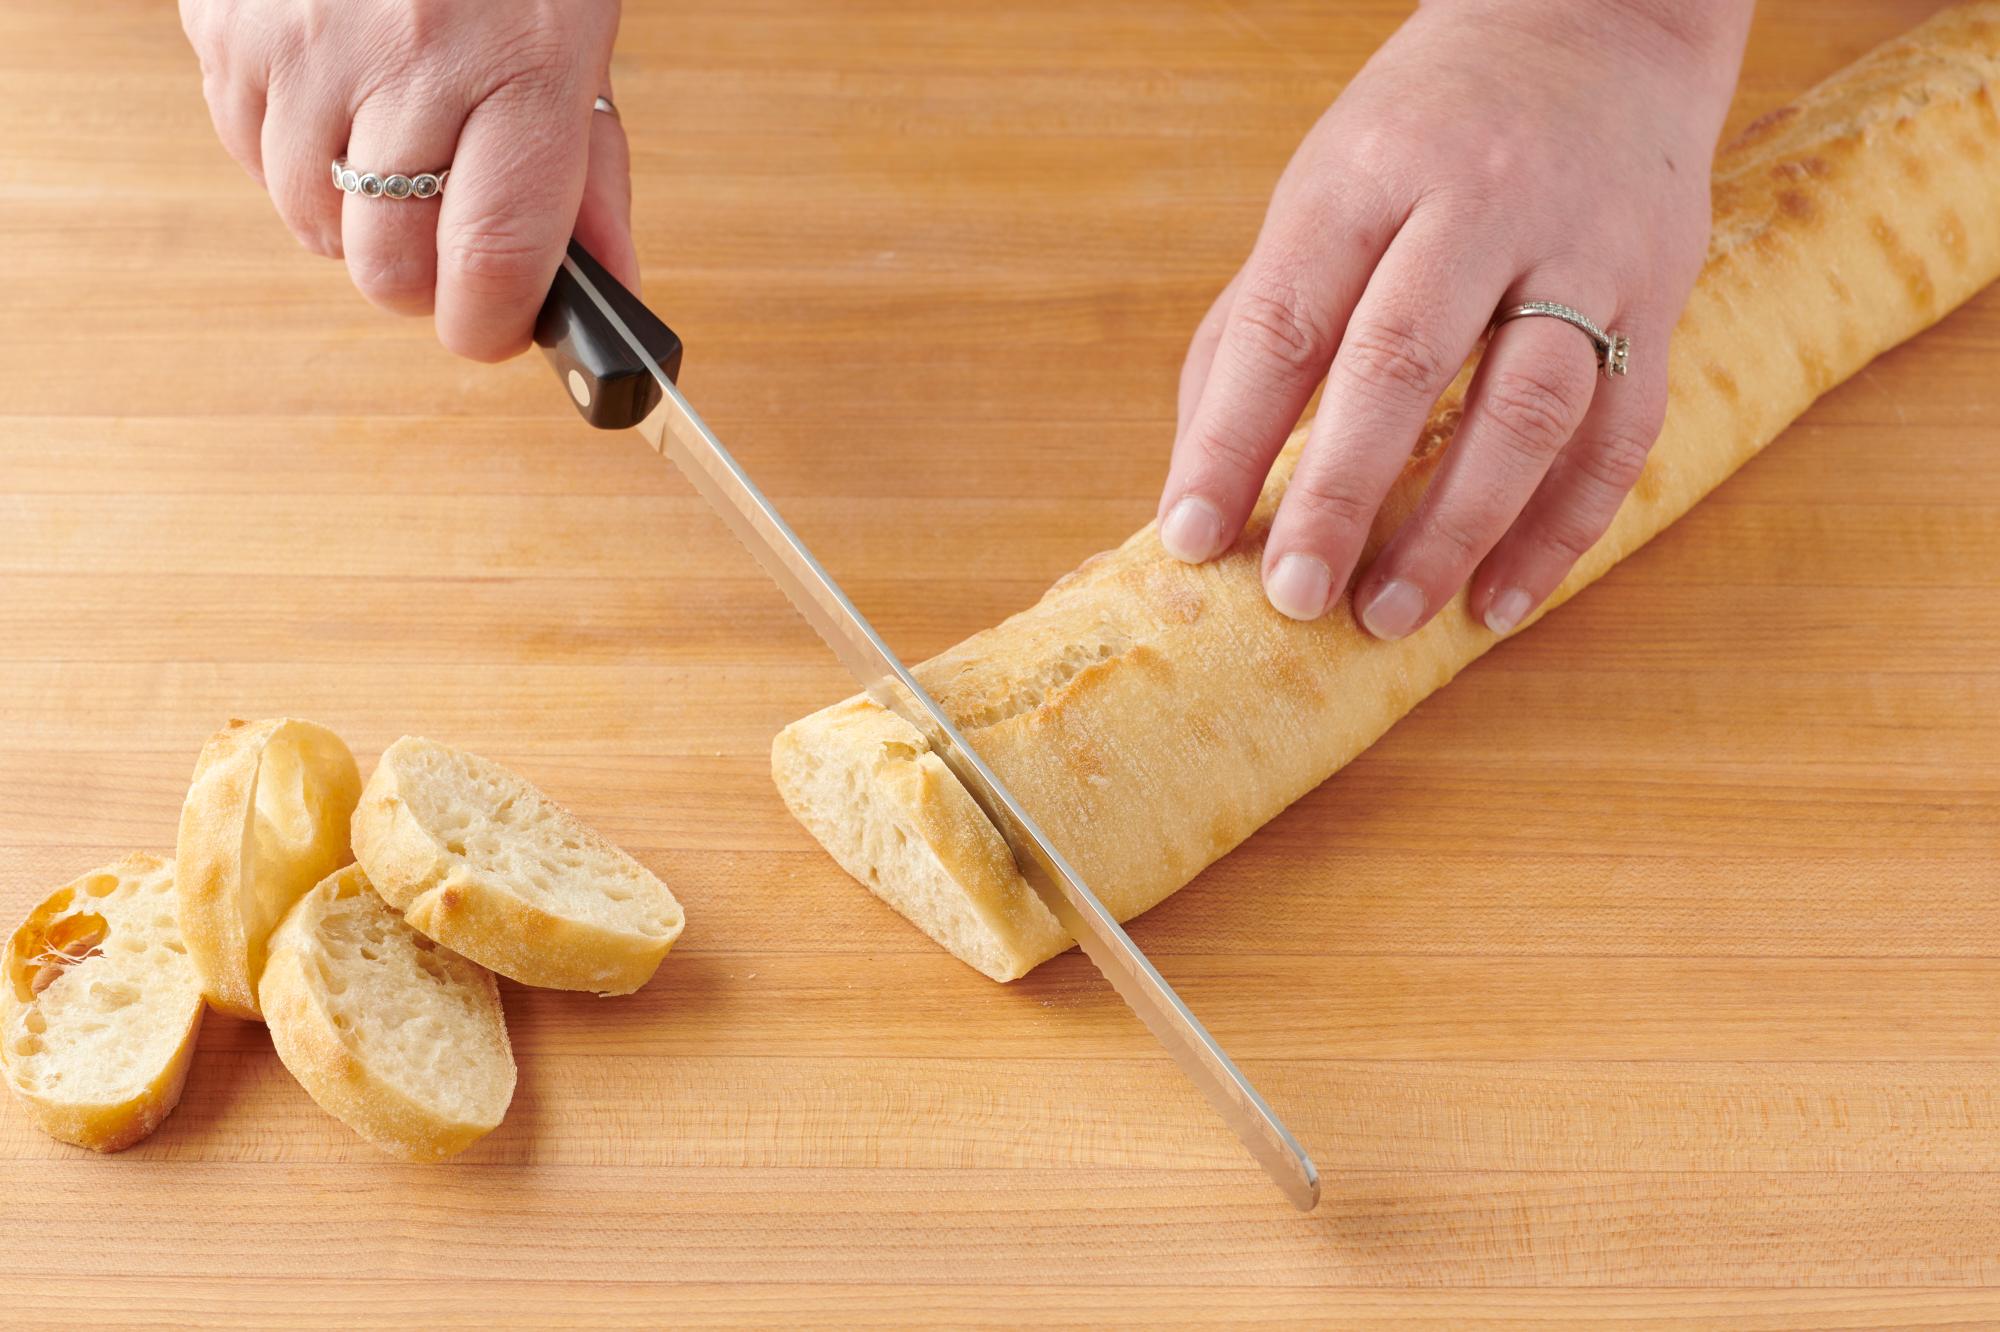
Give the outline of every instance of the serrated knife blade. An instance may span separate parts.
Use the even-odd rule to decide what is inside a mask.
[[[1320,1199],[1317,1169],[1298,1141],[1022,806],[843,591],[682,394],[677,383],[682,344],[662,322],[573,241],[537,326],[537,336],[588,421],[605,428],[634,426],[650,445],[679,468],[873,699],[915,728],[1002,835],[1027,882],[1296,1207],[1310,1212]]]

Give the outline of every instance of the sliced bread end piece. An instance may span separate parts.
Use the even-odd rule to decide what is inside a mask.
[[[352,860],[348,827],[362,787],[357,766],[346,744],[330,730],[305,720],[282,718],[253,722],[233,721],[204,744],[180,816],[175,875],[180,927],[211,1004],[222,1012],[253,1020],[261,1017],[256,991],[269,936],[297,900],[332,871]]]
[[[260,985],[261,1004],[274,1045],[288,1069],[320,1106],[377,1147],[410,1160],[437,1161],[464,1150],[501,1123],[515,1090],[516,1070],[497,986],[492,974],[415,932],[374,892],[359,865],[339,869],[299,900],[274,935]]]
[[[682,909],[664,884],[641,864],[513,772],[480,757],[417,737],[403,737],[384,753],[354,814],[353,848],[375,889],[419,931],[502,975],[528,985],[613,995],[633,992],[648,981],[684,928]]]
[[[7,944],[0,984],[0,1068],[39,1128],[61,1141],[103,1152],[122,1150],[148,1137],[179,1102],[204,1013],[201,986],[176,923],[172,860],[135,854],[79,878],[53,893],[32,911]]]

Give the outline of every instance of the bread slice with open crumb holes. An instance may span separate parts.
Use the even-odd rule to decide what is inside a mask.
[[[284,718],[252,722],[233,721],[204,744],[181,812],[176,861],[176,891],[181,929],[211,1004],[221,1011],[253,1020],[261,1017],[256,990],[269,935],[294,903],[333,870],[351,861],[348,826],[362,787],[357,766],[345,743],[330,730],[307,721]]]
[[[339,869],[301,898],[273,935],[260,986],[261,1004],[275,1047],[286,1066],[319,1105],[371,1143],[407,1160],[434,1161],[463,1151],[502,1122],[514,1091],[517,1074],[496,982],[490,973],[412,930],[372,889],[359,865]]]
[[[682,909],[659,878],[520,777],[495,763],[421,738],[403,737],[386,751],[364,790],[352,827],[355,853],[379,893],[419,931],[502,975],[528,985],[613,995],[633,992],[648,981],[684,927]]]
[[[179,1101],[205,1009],[199,980],[183,945],[174,910],[172,861],[156,856],[134,854],[61,887],[33,910],[6,946],[0,996],[0,1068],[38,1127],[61,1141],[103,1152],[122,1150],[150,1136]]]

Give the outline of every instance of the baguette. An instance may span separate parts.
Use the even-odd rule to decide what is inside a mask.
[[[423,739],[405,736],[384,753],[356,810],[352,833],[356,855],[377,890],[417,931],[524,985],[612,994],[631,993],[649,980],[683,928],[683,912],[667,888],[651,872],[517,775],[487,760]]]
[[[260,985],[260,1003],[280,1058],[317,1104],[373,1144],[408,1160],[434,1161],[462,1151],[501,1123],[512,1098],[517,1074],[496,982],[490,973],[414,932],[372,891],[361,868],[351,865],[336,871],[299,900],[274,934]]]
[[[348,826],[362,786],[354,757],[336,734],[308,721],[276,719],[251,723],[232,721],[203,745],[181,813],[177,843],[175,887],[181,929],[210,1003],[219,1010],[252,1021],[261,1017],[256,991],[269,935],[301,895],[351,858]]]
[[[1151,525],[1057,583],[1037,605],[916,667],[916,674],[1120,920],[1149,909],[1342,766],[1496,641],[1458,598],[1421,631],[1396,643],[1374,640],[1359,629],[1345,600],[1319,623],[1295,624],[1267,606],[1258,578],[1263,540],[1303,439],[1299,431],[1280,457],[1245,536],[1218,562],[1188,567],[1166,556]],[[1943,316],[2000,274],[2000,2],[1984,0],[1947,9],[1751,127],[1718,157],[1713,186],[1715,222],[1705,267],[1668,348],[1670,393],[1667,421],[1641,478],[1612,525],[1543,609],[1562,603],[1689,509],[1834,385]],[[1016,978],[1072,943],[1022,878],[993,828],[914,729],[858,695],[788,726],[773,742],[773,778],[790,809],[842,867],[963,960],[998,981]],[[1375,527],[1370,556],[1417,503],[1457,422],[1459,395],[1442,400]]]
[[[174,915],[172,861],[149,855],[134,855],[81,877],[56,891],[34,909],[8,942],[0,1000],[0,1068],[39,1128],[61,1141],[103,1152],[119,1151],[149,1137],[179,1101],[204,1014],[200,982],[181,939]]]

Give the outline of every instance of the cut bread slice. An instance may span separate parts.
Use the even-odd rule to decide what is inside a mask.
[[[200,981],[184,946],[175,917],[172,861],[152,855],[134,855],[80,877],[47,897],[14,933],[4,954],[4,984],[0,984],[0,1068],[40,1129],[61,1141],[103,1152],[125,1149],[150,1135],[179,1101],[204,1012]]]
[[[182,810],[178,836],[176,886],[180,927],[210,1003],[221,1011],[253,1020],[261,1016],[256,992],[268,937],[295,902],[334,869],[351,861],[348,826],[362,787],[358,768],[346,745],[333,732],[306,720],[274,719],[251,723],[232,721],[204,744]]]
[[[504,976],[535,987],[628,994],[647,982],[684,928],[682,909],[660,879],[521,778],[493,762],[421,738],[403,737],[382,754],[354,816],[353,849],[377,891],[419,931]]]
[[[517,1076],[497,985],[492,974],[410,929],[372,889],[359,865],[336,871],[299,900],[274,934],[260,986],[261,1007],[281,1060],[318,1104],[365,1139],[390,1153],[413,1160],[439,1160],[462,1151],[501,1123],[513,1095]]]

